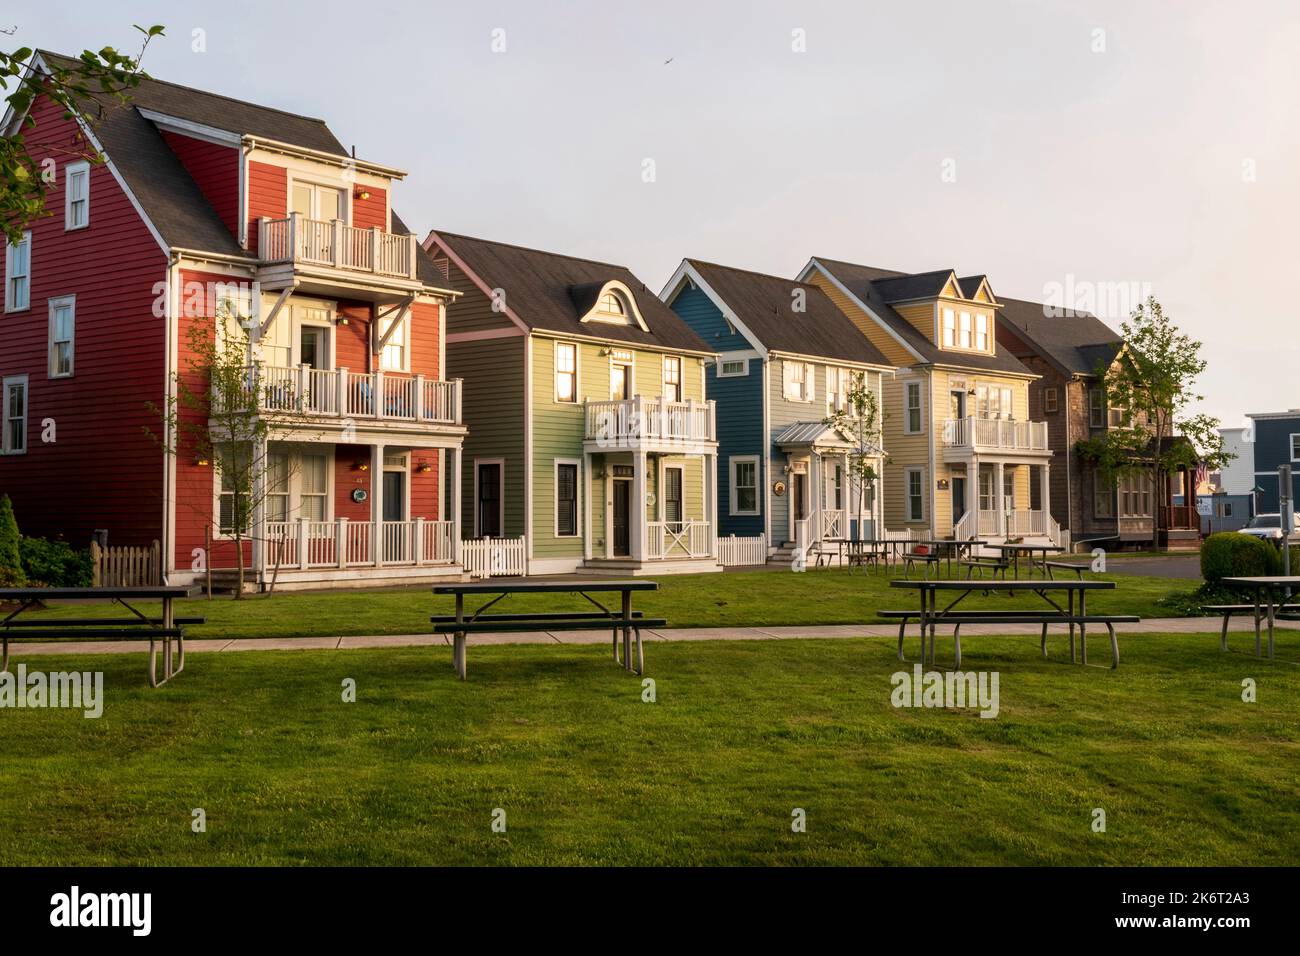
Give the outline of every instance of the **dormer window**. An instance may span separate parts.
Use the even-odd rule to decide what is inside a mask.
[[[619,280],[610,280],[596,290],[591,286],[577,287],[571,292],[579,302],[583,302],[587,311],[581,318],[581,322],[598,322],[626,326],[635,325],[648,332],[648,327],[641,315],[630,289]]]
[[[618,294],[613,292],[606,292],[601,298],[597,311],[608,320],[614,321],[621,320],[626,322],[627,312]]]

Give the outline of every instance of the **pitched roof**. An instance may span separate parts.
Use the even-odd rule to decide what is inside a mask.
[[[105,106],[90,126],[103,149],[168,247],[254,259],[247,250],[242,249],[163,137],[157,126],[139,111],[145,110],[208,126],[240,136],[253,136],[344,158],[349,154],[323,121],[152,78],[145,78],[130,92],[126,107],[96,96],[88,107]],[[418,274],[430,286],[444,285],[431,261],[421,250],[417,252]],[[79,60],[42,49],[38,55],[51,66],[75,69]],[[392,226],[394,234],[406,230],[394,212]]]
[[[1123,346],[1123,338],[1094,316],[1085,312],[1067,316],[1049,316],[1043,304],[1002,297],[998,320],[1012,329],[1016,335],[1067,372],[1080,375],[1093,375],[1099,367],[1108,367]]]
[[[713,350],[626,267],[436,230],[429,234],[452,251],[487,287],[504,289],[507,308],[531,329],[586,336],[638,345],[713,354]],[[595,293],[612,279],[621,282],[631,291],[636,306],[650,331],[646,332],[634,323],[627,325],[580,321],[595,302]]]
[[[881,278],[874,280],[875,289],[884,301],[891,303],[939,296],[952,275],[952,270],[936,270],[923,273],[907,274]]]
[[[945,352],[914,326],[893,309],[878,287],[883,281],[887,289],[896,279],[909,277],[904,273],[814,256],[814,261],[819,264],[841,285],[876,315],[926,363],[1028,375],[1032,373],[1006,349],[997,349],[996,354],[988,355],[966,352]],[[949,269],[935,273],[917,274],[925,276],[941,275],[946,277],[952,273]],[[899,285],[888,293],[896,295]]]
[[[851,323],[818,286],[688,258],[690,264],[766,349],[888,367],[892,363]],[[805,312],[795,312],[792,306],[794,290],[804,291]]]

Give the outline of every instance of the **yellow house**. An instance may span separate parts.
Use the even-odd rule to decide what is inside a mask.
[[[985,276],[958,277],[951,269],[909,274],[816,257],[800,272],[799,280],[819,286],[899,371],[885,383],[884,445],[891,451],[886,473],[885,525],[891,530],[911,529],[914,537],[1016,537],[1060,543],[1060,530],[1049,511],[1051,453],[1047,423],[1029,418],[1029,383],[1039,377],[996,342],[997,300]]]

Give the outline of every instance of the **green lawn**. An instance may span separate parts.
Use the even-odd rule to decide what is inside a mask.
[[[877,623],[874,614],[880,608],[906,608],[918,605],[917,593],[890,588],[894,576],[835,568],[803,572],[756,571],[658,577],[659,592],[636,595],[634,606],[651,615],[664,617],[672,627],[693,627]],[[429,614],[453,611],[451,599],[434,597],[427,587],[404,589],[298,592],[251,596],[237,602],[224,595],[216,599],[179,602],[179,613],[206,616],[208,624],[188,630],[190,637],[205,638],[360,635],[429,633]],[[1129,576],[1096,576],[1118,582],[1115,593],[1090,596],[1089,607],[1099,612],[1130,613],[1145,617],[1174,616],[1175,612],[1156,603],[1170,592],[1191,590],[1197,581]],[[569,594],[510,598],[496,606],[496,610],[573,609],[575,598]],[[1035,597],[996,595],[969,599],[963,606],[997,608],[1042,606]],[[85,616],[85,606],[53,610],[52,615]]]
[[[1128,636],[1119,671],[1062,664],[1062,638],[1044,662],[1033,638],[971,638],[964,649],[967,668],[1000,672],[1000,715],[983,720],[972,711],[894,709],[889,676],[900,668],[888,639],[649,643],[648,672],[657,682],[657,703],[642,703],[640,680],[609,663],[605,646],[485,646],[471,651],[469,683],[453,679],[449,648],[194,654],[176,681],[152,692],[144,684],[140,656],[25,658],[28,666],[105,670],[106,704],[101,720],[57,710],[0,710],[0,864],[705,864],[1294,864],[1300,851],[1300,667],[1219,652],[1217,635]],[[1279,634],[1279,656],[1300,660],[1300,633]],[[1242,703],[1241,680],[1257,680],[1259,703]],[[359,702],[341,703],[341,681],[356,679]],[[206,810],[208,832],[191,833],[191,809]],[[491,813],[500,806],[507,814],[507,833],[492,833]],[[791,810],[807,811],[807,833],[791,833]],[[1091,830],[1092,810],[1106,810],[1106,833]],[[756,589],[753,599],[769,607],[777,600]]]

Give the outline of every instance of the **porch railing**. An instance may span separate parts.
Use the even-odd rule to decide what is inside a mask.
[[[711,522],[693,519],[683,522],[652,521],[647,523],[647,559],[701,558],[712,556],[713,549],[710,531]]]
[[[766,535],[760,534],[756,536],[740,537],[733,535],[718,538],[718,550],[719,564],[726,566],[745,566],[764,565],[767,560],[767,552]]]
[[[405,521],[368,522],[339,518],[326,522],[302,519],[266,522],[262,564],[267,571],[274,568],[303,570],[307,569],[450,565],[456,563],[457,551],[453,522],[418,518]]]
[[[468,539],[462,542],[462,559],[466,571],[475,577],[523,576],[527,574],[527,557],[526,538],[521,536],[516,538],[488,538]]]
[[[942,440],[945,447],[956,448],[979,448],[1012,451],[1048,451],[1048,430],[1046,422],[1018,421],[969,417],[959,419],[951,419],[944,421],[942,429]]]
[[[698,402],[693,399],[683,402],[637,396],[630,400],[612,401],[590,401],[585,403],[585,439],[613,447],[631,446],[643,441],[660,443],[708,441],[716,441],[715,403],[711,401]]]
[[[385,232],[377,227],[361,228],[349,225],[340,220],[316,220],[294,213],[285,218],[263,218],[259,220],[258,251],[261,261],[269,263],[291,262],[407,279],[416,279],[416,237]]]
[[[305,365],[287,367],[259,365],[248,368],[249,387],[256,393],[258,408],[266,412],[295,415],[387,420],[442,424],[461,424],[462,380],[429,379],[421,375],[408,376],[381,371],[368,373],[350,371],[346,368],[318,369]]]

